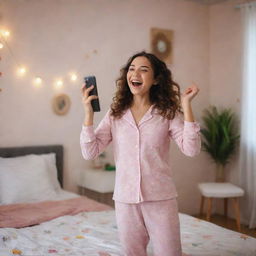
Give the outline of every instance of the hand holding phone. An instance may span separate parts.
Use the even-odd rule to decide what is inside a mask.
[[[84,78],[85,82],[85,88],[88,88],[92,86],[93,84],[94,88],[89,92],[89,96],[93,95],[98,96],[96,80],[96,77],[94,76],[87,76]],[[99,100],[98,98],[96,99],[91,100],[91,102],[92,108],[94,112],[98,112],[100,111],[100,107]]]

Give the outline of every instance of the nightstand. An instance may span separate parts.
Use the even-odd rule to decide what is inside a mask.
[[[81,170],[80,179],[78,182],[79,189],[79,193],[97,201],[103,203],[107,204],[113,207],[114,207],[114,201],[112,200],[114,188],[115,180],[115,171],[107,171],[100,169],[86,169],[82,171]]]

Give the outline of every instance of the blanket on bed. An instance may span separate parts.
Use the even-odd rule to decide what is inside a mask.
[[[46,201],[34,203],[24,203],[5,205],[0,206],[0,227],[19,228],[39,224],[46,221],[51,220],[58,217],[66,215],[74,215],[81,212],[88,211],[97,211],[112,210],[113,208],[109,206],[95,201],[84,196],[82,197],[58,201]]]

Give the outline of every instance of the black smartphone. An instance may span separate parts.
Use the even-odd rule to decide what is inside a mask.
[[[93,90],[90,91],[89,96],[91,95],[95,95],[98,96],[96,80],[96,77],[94,76],[86,76],[84,79],[86,88],[88,88],[92,86],[90,85],[94,85],[94,86]],[[91,104],[94,112],[99,112],[100,110],[100,108],[99,99],[95,99],[91,101]]]

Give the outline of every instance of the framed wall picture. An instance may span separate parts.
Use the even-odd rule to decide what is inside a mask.
[[[171,64],[172,60],[172,50],[173,36],[173,32],[174,31],[170,30],[155,28],[151,28],[150,34],[151,38],[151,52],[156,55],[156,56],[167,64]]]
[[[69,96],[65,94],[61,94],[54,97],[53,100],[52,104],[54,112],[58,115],[65,115],[69,111],[71,103]]]

